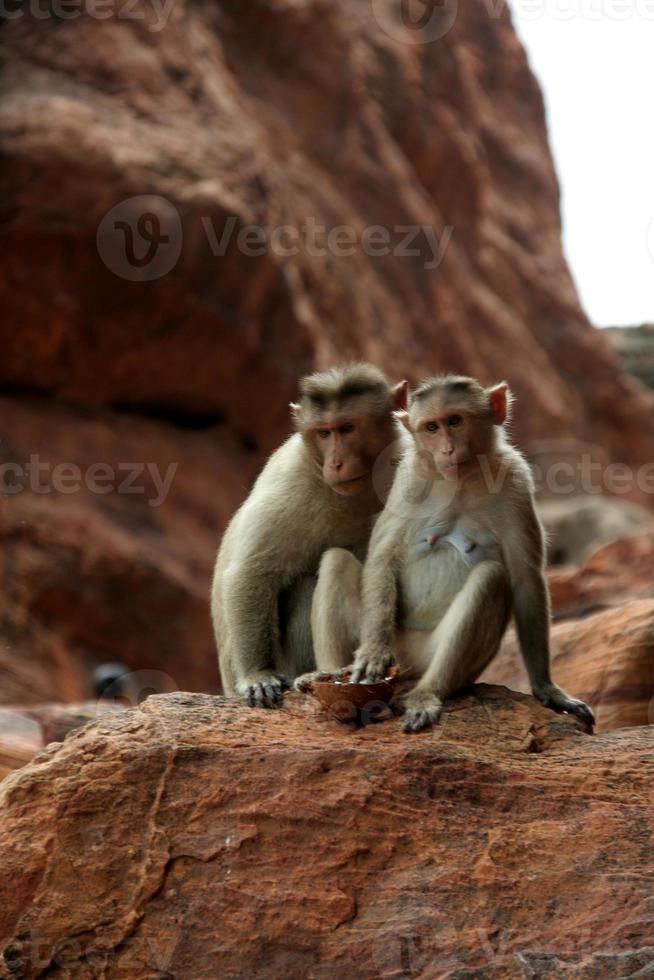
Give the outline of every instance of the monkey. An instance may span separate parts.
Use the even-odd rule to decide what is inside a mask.
[[[355,563],[356,557],[332,549],[323,556],[314,598],[313,622],[316,665],[342,669],[353,659],[350,681],[370,683],[382,678],[391,664],[397,663],[402,678],[412,685],[402,700],[405,732],[417,732],[439,721],[445,699],[474,683],[497,652],[512,615],[535,698],[552,709],[576,715],[590,729],[594,723],[593,712],[583,702],[570,697],[551,680],[549,642],[550,604],[544,569],[544,533],[534,507],[534,484],[529,466],[522,454],[510,443],[505,429],[513,396],[505,381],[485,389],[477,380],[459,374],[431,377],[409,394],[407,409],[396,414],[411,437],[384,508],[374,527],[364,567]],[[346,588],[352,591],[346,599],[341,592]]]
[[[392,452],[384,452],[405,435],[394,413],[406,409],[407,382],[391,386],[381,371],[368,363],[354,363],[301,378],[299,402],[290,405],[295,431],[269,459],[245,501],[231,521],[223,537],[216,560],[211,595],[211,610],[224,694],[239,696],[252,707],[276,707],[294,678],[315,666],[311,625],[313,596],[320,559],[325,551],[336,546],[360,562],[364,558],[374,518],[380,512],[395,472]]]

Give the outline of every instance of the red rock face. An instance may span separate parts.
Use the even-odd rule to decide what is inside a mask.
[[[594,708],[599,731],[635,725],[654,725],[654,548],[654,534],[649,532],[619,539],[597,548],[580,567],[568,567],[551,571],[548,576],[555,622],[552,631],[552,665],[554,679],[571,693],[587,701]],[[505,684],[516,690],[530,691],[514,634],[510,633],[497,658],[482,677],[488,682]]]
[[[0,791],[0,942],[7,976],[142,978],[165,975],[200,980],[211,977],[462,976],[496,978],[632,976],[651,967],[652,894],[644,868],[651,859],[654,754],[651,734],[644,728],[590,738],[573,719],[554,715],[527,697],[480,686],[448,707],[438,729],[415,736],[402,735],[400,719],[354,731],[322,716],[310,701],[293,694],[281,711],[254,711],[221,699],[179,694],[151,700],[142,708],[75,733],[5,780]]]
[[[583,316],[561,252],[557,186],[546,141],[542,99],[504,7],[493,17],[483,3],[461,4],[451,29],[432,44],[401,43],[380,27],[372,5],[343,0],[330,6],[262,0],[253,4],[178,3],[161,31],[148,3],[135,6],[142,20],[80,17],[56,23],[25,17],[4,24],[5,74],[0,131],[6,196],[0,293],[3,313],[1,379],[7,384],[90,406],[119,406],[178,417],[213,417],[266,452],[288,431],[287,406],[300,371],[349,357],[367,357],[397,376],[417,377],[441,368],[463,369],[490,381],[507,375],[519,397],[517,431],[522,441],[544,436],[579,436],[632,463],[652,458],[651,400],[618,373],[616,356]],[[144,203],[143,213],[179,215],[179,259],[170,273],[147,282],[128,281],[126,229],[96,246],[97,227],[110,209],[137,195],[159,195],[169,204]],[[270,245],[262,255],[245,255],[237,234],[251,224],[264,228]],[[376,256],[360,245],[366,229],[380,225],[389,233],[391,254]],[[449,244],[438,267],[424,231],[402,249],[403,227],[425,228]],[[223,255],[212,256],[206,227],[220,240],[231,217],[235,233]],[[323,255],[328,230],[351,226],[357,244],[337,235]],[[125,245],[119,275],[111,271],[111,242]],[[297,255],[283,255],[296,231],[303,245]],[[325,226],[314,242],[304,227]],[[275,228],[291,228],[276,245]]]
[[[135,673],[135,685],[161,692],[178,689],[220,690],[208,608],[209,579],[220,531],[255,470],[252,457],[232,442],[229,450],[208,435],[110,412],[82,417],[75,411],[39,400],[0,399],[0,445],[21,468],[21,476],[12,475],[12,493],[0,503],[0,562],[4,591],[0,605],[0,668],[3,674],[0,703],[35,703],[52,700],[79,701],[92,695],[91,676],[95,667],[106,661],[120,661]],[[172,465],[176,469],[167,489],[151,477],[153,471],[163,477]],[[28,470],[31,455],[42,463],[42,473]],[[56,471],[64,463],[78,470]],[[39,492],[30,488],[38,478]],[[106,470],[94,471],[99,462]]]
[[[7,19],[2,26],[3,99],[0,108],[0,176],[3,188],[0,281],[0,384],[12,394],[1,402],[0,451],[3,463],[27,460],[35,451],[46,464],[178,464],[172,491],[160,508],[122,492],[8,496],[0,505],[2,589],[0,666],[10,675],[0,699],[13,702],[86,698],[91,666],[117,658],[137,670],[158,667],[183,688],[216,690],[217,676],[206,605],[213,554],[228,517],[243,499],[257,466],[289,431],[288,408],[299,373],[351,357],[371,358],[396,379],[444,369],[466,370],[489,382],[506,376],[519,398],[515,432],[523,446],[563,437],[601,446],[605,454],[636,465],[653,457],[652,399],[618,371],[616,356],[582,313],[561,252],[557,186],[546,141],[542,100],[504,7],[493,17],[484,3],[461,4],[452,27],[434,44],[406,44],[372,15],[377,6],[345,0],[333,4],[259,0],[255,4],[175,1],[166,24],[159,23],[152,4],[136,3],[133,16]],[[250,225],[263,229],[268,244],[257,252]],[[300,238],[297,254],[288,254],[288,234]],[[146,261],[150,243],[157,247],[153,266]],[[165,233],[172,252],[157,250]]]
[[[587,702],[595,712],[598,730],[608,730],[633,725],[654,725],[654,601],[650,599],[625,603],[616,608],[577,621],[557,623],[552,630],[552,672],[554,680],[571,694]],[[488,683],[505,684],[515,690],[528,692],[530,688],[518,650],[515,634],[511,631],[496,659],[484,673],[483,680]]]
[[[548,578],[554,618],[572,618],[609,606],[616,606],[630,599],[654,596],[654,531],[643,534],[634,534],[608,543],[596,549],[580,567],[568,567],[550,571]]]

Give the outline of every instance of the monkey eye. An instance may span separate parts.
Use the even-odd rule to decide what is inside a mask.
[[[434,422],[435,421],[431,421],[427,423],[425,427],[428,432],[435,432],[439,429],[438,423]]]
[[[354,429],[354,425],[351,423],[345,423],[339,427],[339,432],[342,434],[346,434],[351,433]]]
[[[448,420],[448,425],[451,427],[455,427],[461,424],[463,418],[459,415],[455,414],[450,416]]]
[[[330,434],[330,430],[324,429],[320,429],[319,431],[318,429],[318,434],[319,438],[324,440],[325,439],[329,438]]]

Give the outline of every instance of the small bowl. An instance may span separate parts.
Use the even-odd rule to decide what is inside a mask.
[[[303,689],[312,696],[332,715],[343,723],[353,722],[363,725],[372,720],[390,704],[395,694],[395,686],[399,678],[399,671],[397,667],[391,667],[383,680],[373,683],[350,684],[349,679],[351,673],[328,676],[309,683]]]

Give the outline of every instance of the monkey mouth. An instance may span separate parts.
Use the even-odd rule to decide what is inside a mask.
[[[364,473],[359,476],[345,480],[340,481],[332,485],[337,492],[346,492],[351,489],[354,489],[364,484],[364,482],[368,480],[370,473]]]
[[[439,468],[444,474],[452,475],[463,469],[470,460],[469,456],[461,459],[446,463],[442,463]]]

